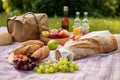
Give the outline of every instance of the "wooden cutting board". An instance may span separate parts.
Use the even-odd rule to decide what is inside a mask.
[[[8,57],[8,62],[11,64],[13,64],[14,55],[13,51]]]

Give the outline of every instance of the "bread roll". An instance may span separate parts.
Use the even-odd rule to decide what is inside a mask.
[[[7,45],[12,43],[13,42],[12,35],[6,32],[0,32],[0,45]]]

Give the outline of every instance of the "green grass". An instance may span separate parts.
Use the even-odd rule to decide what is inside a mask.
[[[0,26],[6,26],[7,25],[6,22],[7,24],[7,19],[9,16],[8,15],[4,13],[0,13]]]
[[[51,17],[48,19],[49,28],[51,29],[54,28],[58,28],[56,29],[61,28],[61,22],[62,18],[60,17],[57,18]],[[72,29],[74,18],[69,18],[69,26],[70,24],[69,28],[70,26],[69,30],[72,31]]]
[[[96,18],[90,18],[90,31],[94,31],[103,30],[110,30],[110,32],[115,33],[120,33],[120,18],[104,18],[100,19]]]
[[[90,28],[90,32],[93,31],[107,30],[110,30],[111,33],[120,33],[120,18],[89,18]],[[53,28],[60,28],[61,26],[61,22],[62,18],[55,18],[51,17],[53,18],[49,18],[49,21],[48,19],[50,29]],[[72,29],[74,18],[69,18],[70,26],[69,25],[70,29],[68,30],[72,31]]]
[[[120,18],[91,18],[93,17],[89,18],[90,26],[90,31],[94,31],[105,30],[110,30],[110,32],[115,33],[120,33]],[[60,17],[55,18],[53,17],[49,17],[48,20],[49,29],[56,28],[57,28],[57,29],[61,27],[61,22],[62,18]],[[1,14],[0,15],[0,26],[6,26],[7,25],[7,21],[6,23],[8,17],[10,17],[4,13],[3,13]],[[70,27],[69,30],[72,31],[73,21],[74,23],[74,18],[69,18],[69,20],[70,26],[68,27]]]

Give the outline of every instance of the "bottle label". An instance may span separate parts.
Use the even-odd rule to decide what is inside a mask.
[[[87,23],[83,23],[82,26],[82,28],[89,28],[89,24]]]

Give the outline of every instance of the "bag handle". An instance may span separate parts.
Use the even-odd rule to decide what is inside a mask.
[[[23,17],[24,19],[25,16],[29,14],[33,15],[34,18],[37,25],[38,25],[38,21],[36,15],[35,17],[34,13],[30,12],[28,12],[24,14]]]

